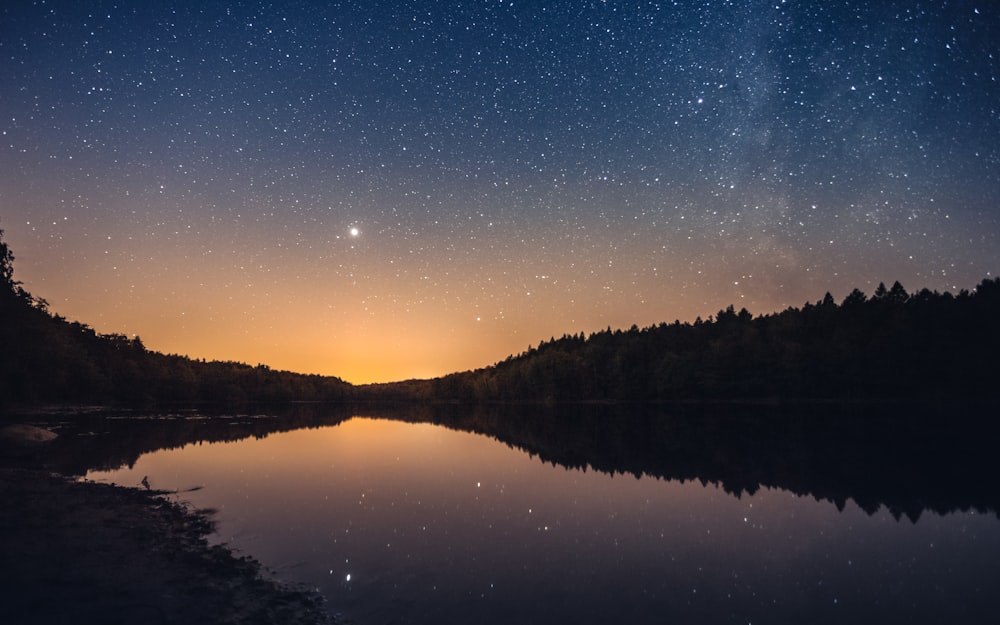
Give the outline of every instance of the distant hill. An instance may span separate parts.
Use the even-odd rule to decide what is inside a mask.
[[[234,362],[203,361],[176,355],[166,355],[146,350],[139,337],[129,338],[120,334],[99,334],[86,325],[50,313],[45,300],[32,296],[13,277],[13,255],[3,240],[0,229],[0,390],[0,405],[48,403],[119,403],[140,404],[172,402],[276,402],[296,400],[342,400],[349,396],[352,386],[339,378],[297,374]]]
[[[705,320],[601,332],[554,338],[491,367],[446,376],[430,381],[410,381],[371,389],[379,394],[464,401],[637,401],[798,399],[835,401],[1000,398],[1000,279],[984,279],[973,292],[939,293],[925,289],[910,295],[898,281],[890,289],[881,284],[870,298],[856,288],[839,306],[828,292],[822,300],[775,314],[754,317],[745,309],[736,312],[732,306]]]
[[[805,399],[838,400],[1000,398],[997,376],[1000,339],[1000,279],[985,279],[973,291],[954,294],[923,290],[910,295],[897,281],[890,289],[881,284],[870,298],[856,289],[838,305],[829,293],[820,301],[758,318],[732,306],[705,320],[575,335],[555,338],[489,367],[426,380],[355,386],[335,377],[299,374],[233,362],[209,362],[148,351],[138,337],[98,333],[86,325],[50,313],[46,301],[31,295],[13,277],[13,257],[0,232],[0,404],[65,403],[262,402],[371,400],[498,402],[649,401]]]

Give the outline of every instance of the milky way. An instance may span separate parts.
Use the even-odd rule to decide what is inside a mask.
[[[1000,271],[1000,11],[996,2],[756,2],[608,2],[141,3],[17,2],[0,10],[0,224],[16,257],[16,276],[56,312],[104,331],[137,334],[154,350],[337,375],[356,382],[431,376],[490,364],[552,335],[706,317],[731,303],[760,315],[858,287],[870,293],[880,281],[954,292]]]

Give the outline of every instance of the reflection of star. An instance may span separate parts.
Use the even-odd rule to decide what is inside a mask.
[[[355,237],[359,236],[360,232],[358,228],[357,227],[353,227],[349,229],[350,236]]]

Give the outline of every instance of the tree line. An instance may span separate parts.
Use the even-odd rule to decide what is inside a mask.
[[[27,292],[13,276],[13,254],[2,238],[0,229],[0,404],[67,403],[117,403],[140,404],[172,402],[283,402],[297,400],[339,401],[349,396],[351,385],[338,378],[273,370],[264,365],[253,366],[237,362],[199,360],[177,355],[167,355],[147,350],[139,337],[99,333],[84,323],[72,322],[50,312],[46,301]]]
[[[1000,398],[1000,386],[996,379],[1000,349],[1000,279],[985,279],[972,291],[961,290],[957,295],[924,289],[910,295],[898,281],[890,287],[880,284],[870,298],[856,288],[839,305],[828,292],[822,300],[759,317],[730,306],[709,319],[615,330],[565,335],[549,340],[487,368],[453,374],[429,381],[412,381],[370,389],[373,393],[461,401],[521,401],[544,402],[587,401],[767,400],[776,399],[838,400]]]
[[[336,377],[300,374],[234,362],[206,361],[148,351],[138,337],[98,333],[88,326],[51,313],[45,300],[30,295],[13,276],[13,257],[0,232],[0,404],[54,402],[64,403],[255,402],[378,400],[486,402],[538,402],[817,399],[846,400],[947,398],[1000,398],[996,377],[1000,338],[1000,279],[985,279],[972,291],[961,290],[957,295],[924,289],[910,295],[898,281],[888,288],[881,283],[870,298],[856,288],[839,305],[828,292],[822,300],[759,317],[731,306],[704,320],[595,332],[554,337],[490,367],[424,380],[354,386]]]

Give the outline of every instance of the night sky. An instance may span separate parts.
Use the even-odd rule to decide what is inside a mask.
[[[32,2],[13,0],[0,11],[0,227],[16,257],[15,277],[55,312],[104,332],[137,333],[151,350],[341,376],[351,382],[386,381],[486,366],[555,335],[707,317],[729,304],[762,314],[820,299],[829,290],[839,302],[855,286],[870,294],[880,281],[953,292],[1000,273],[1000,2],[854,1],[499,2]]]

